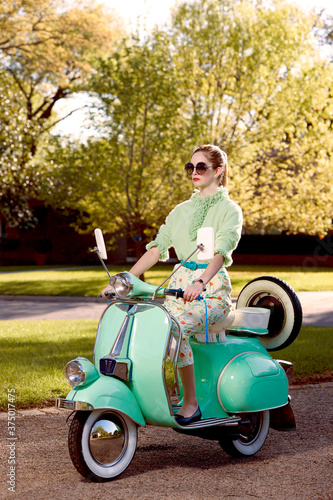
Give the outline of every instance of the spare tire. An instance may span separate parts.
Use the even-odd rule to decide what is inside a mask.
[[[263,276],[250,281],[241,291],[238,297],[236,308],[247,307],[260,307],[268,309],[271,311],[268,327],[269,335],[260,338],[260,342],[267,350],[272,351],[284,348],[291,344],[296,338],[300,330],[302,323],[302,308],[299,300],[294,290],[284,281],[278,278],[270,276]]]

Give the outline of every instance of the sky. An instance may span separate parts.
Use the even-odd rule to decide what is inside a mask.
[[[136,21],[137,17],[142,16],[146,21],[147,27],[155,26],[153,24],[160,24],[167,20],[170,13],[170,9],[182,1],[178,0],[114,0],[99,0],[99,3],[102,3],[118,12],[120,16],[132,23]],[[333,0],[290,0],[289,3],[293,3],[308,11],[315,7],[316,8],[324,8],[333,14]]]
[[[161,26],[168,21],[171,9],[183,0],[98,0],[98,3],[102,3],[117,12],[119,16],[123,18],[129,27],[136,27],[138,19],[149,29],[157,24]],[[84,136],[88,132],[82,127],[85,116],[85,111],[83,110],[74,113],[56,126],[51,133],[69,134],[77,138]],[[299,6],[307,12],[314,8],[318,9],[325,8],[329,13],[333,15],[333,0],[289,0],[289,2]],[[62,117],[66,112],[88,103],[88,100],[83,102],[81,97],[72,97],[58,103],[55,110]]]

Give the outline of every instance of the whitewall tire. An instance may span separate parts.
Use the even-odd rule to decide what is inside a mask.
[[[302,308],[299,300],[294,290],[284,281],[278,278],[269,276],[263,276],[255,279],[249,282],[241,291],[238,297],[236,308],[247,307],[261,307],[269,309],[271,312],[268,326],[269,334],[267,337],[261,337],[260,340],[263,346],[268,350],[272,351],[284,348],[291,344],[296,338],[300,330],[302,323]]]

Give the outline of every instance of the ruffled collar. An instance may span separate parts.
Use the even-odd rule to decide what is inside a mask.
[[[229,197],[227,188],[222,186],[217,188],[217,192],[212,195],[209,195],[205,197],[200,197],[200,190],[196,189],[192,195],[190,200],[193,204],[195,208],[192,220],[189,229],[189,235],[191,241],[195,240],[197,235],[197,231],[202,225],[209,209],[221,200],[221,199]]]
[[[221,186],[217,188],[217,192],[212,195],[209,195],[205,197],[201,197],[200,194],[200,190],[195,188],[194,192],[191,197],[191,201],[195,204],[196,207],[199,206],[205,207],[204,206],[208,205],[209,207],[213,205],[217,202],[224,197],[228,197],[228,191],[226,187],[222,186]]]

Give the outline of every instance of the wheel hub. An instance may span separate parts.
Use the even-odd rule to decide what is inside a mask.
[[[112,415],[102,415],[91,427],[89,438],[89,446],[92,457],[99,464],[105,466],[109,466],[119,461],[124,453],[125,445],[125,439],[124,424],[116,417]]]
[[[240,440],[245,444],[250,444],[256,437],[260,428],[261,423],[260,418],[260,414],[254,413],[250,414],[242,415],[242,420],[239,425],[240,436]]]
[[[262,293],[258,293],[253,295],[248,302],[248,307],[261,307],[270,310],[270,317],[268,327],[269,334],[267,336],[271,338],[275,337],[281,332],[285,325],[285,321],[286,315],[284,306],[279,297],[269,293],[266,292]]]

